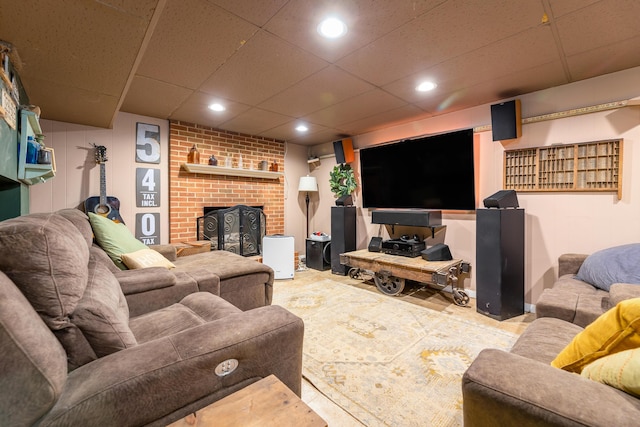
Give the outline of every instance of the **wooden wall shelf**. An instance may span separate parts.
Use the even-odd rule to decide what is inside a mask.
[[[557,145],[504,151],[504,164],[503,187],[521,192],[617,192],[618,199],[622,199],[622,162],[623,140],[619,139],[572,144]]]
[[[284,176],[284,174],[280,172],[245,169],[221,167],[219,166],[211,166],[202,164],[184,163],[180,167],[187,172],[192,173],[229,176],[231,176],[271,179],[278,179]]]

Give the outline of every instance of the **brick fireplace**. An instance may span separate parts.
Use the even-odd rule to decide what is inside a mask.
[[[170,239],[172,243],[196,240],[197,218],[203,215],[205,207],[226,207],[242,204],[250,206],[261,206],[266,216],[266,234],[284,234],[284,178],[272,179],[191,173],[181,169],[181,164],[186,163],[189,150],[195,144],[200,153],[200,164],[207,164],[209,157],[213,154],[218,161],[218,166],[224,166],[227,158],[231,158],[232,167],[236,168],[241,155],[244,169],[258,169],[259,162],[265,160],[270,164],[277,162],[279,172],[284,172],[284,142],[273,139],[236,133],[205,126],[179,121],[171,121],[169,127],[170,166],[169,191]]]

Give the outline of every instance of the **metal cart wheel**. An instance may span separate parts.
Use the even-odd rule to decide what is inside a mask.
[[[467,306],[467,305],[469,301],[469,297],[466,292],[457,289],[453,289],[453,300],[456,305],[461,306]]]
[[[388,275],[383,273],[375,273],[374,277],[374,281],[378,290],[384,294],[392,296],[400,294],[404,288],[405,284],[405,279]]]
[[[361,270],[358,268],[351,268],[348,272],[349,277],[352,279],[361,279],[362,277]]]

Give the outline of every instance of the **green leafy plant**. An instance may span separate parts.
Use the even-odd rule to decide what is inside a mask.
[[[356,190],[357,185],[354,172],[350,165],[346,164],[339,164],[334,167],[330,174],[330,188],[336,197],[346,196],[351,194]]]

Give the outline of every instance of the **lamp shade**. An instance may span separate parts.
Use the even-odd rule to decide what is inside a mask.
[[[311,176],[304,176],[300,178],[298,190],[300,192],[306,191],[304,192],[316,192],[318,191],[318,187],[317,182],[315,177]]]

